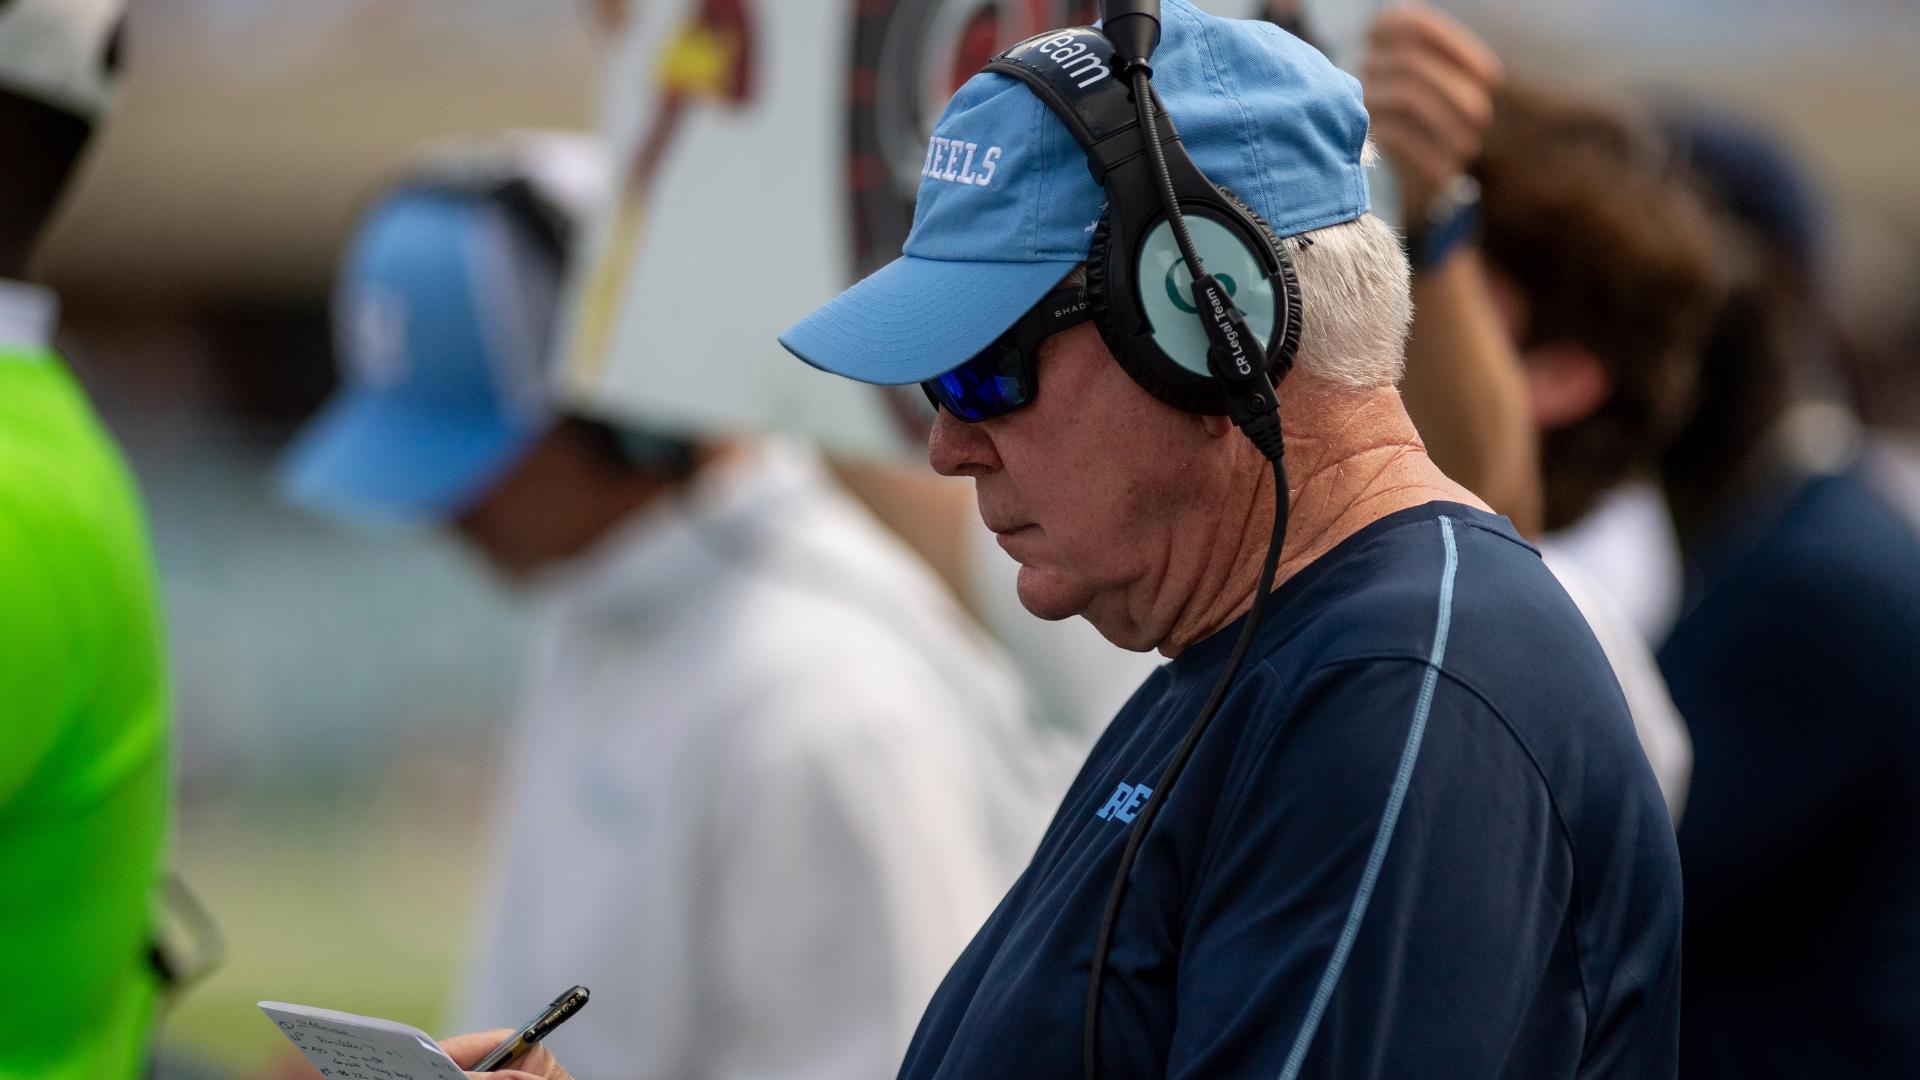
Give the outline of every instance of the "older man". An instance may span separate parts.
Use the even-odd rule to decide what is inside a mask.
[[[1105,959],[1092,1070],[1106,1077],[1672,1077],[1677,1045],[1679,878],[1670,824],[1604,656],[1532,549],[1429,462],[1394,390],[1409,311],[1407,267],[1390,231],[1367,212],[1359,86],[1275,27],[1215,19],[1168,0],[1153,82],[1199,168],[1249,202],[1294,253],[1306,316],[1296,367],[1279,394],[1294,510],[1271,603],[1241,673],[1139,842]],[[988,72],[965,84],[935,129],[936,146],[979,144],[974,183],[954,184],[944,168],[924,182],[906,254],[791,330],[782,341],[814,366],[872,382],[914,382],[982,368],[972,349],[1004,332],[983,388],[999,407],[938,416],[929,451],[937,471],[974,478],[982,516],[1018,563],[1021,602],[1045,618],[1085,617],[1115,644],[1169,656],[1106,729],[1025,872],[935,994],[901,1070],[904,1077],[1081,1076],[1096,939],[1129,836],[1211,687],[1219,682],[1256,593],[1273,507],[1268,462],[1223,418],[1178,411],[1135,383],[1091,325],[1072,322],[1088,288],[1072,272],[1095,235],[1103,197],[1067,127],[1022,83]]]

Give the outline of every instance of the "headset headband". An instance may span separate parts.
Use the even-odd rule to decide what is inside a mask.
[[[1063,123],[1088,157],[1089,169],[1097,183],[1106,185],[1108,172],[1144,154],[1144,146],[1138,135],[1139,123],[1130,91],[1124,80],[1113,76],[1116,62],[1111,42],[1098,30],[1087,26],[1047,32],[1012,46],[995,57],[983,70],[1012,77],[1024,83]],[[1152,101],[1163,144],[1178,141],[1178,135],[1156,94]]]

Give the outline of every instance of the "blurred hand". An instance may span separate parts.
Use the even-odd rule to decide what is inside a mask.
[[[1484,41],[1448,13],[1417,3],[1384,12],[1371,25],[1361,73],[1373,139],[1397,170],[1400,182],[1402,212],[1409,221],[1417,220],[1440,192],[1471,167],[1480,154],[1493,118],[1493,94],[1504,78],[1502,65]]]
[[[537,1047],[517,1063],[515,1068],[483,1074],[469,1073],[470,1077],[495,1080],[573,1080],[543,1045]],[[463,1069],[476,1063],[502,1041],[515,1034],[510,1028],[459,1036],[444,1040],[439,1045]]]

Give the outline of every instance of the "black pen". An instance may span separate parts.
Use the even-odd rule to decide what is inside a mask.
[[[470,1071],[477,1072],[488,1072],[500,1069],[529,1051],[562,1023],[579,1011],[588,1002],[589,990],[584,986],[575,986],[558,997],[542,1012],[480,1060]]]

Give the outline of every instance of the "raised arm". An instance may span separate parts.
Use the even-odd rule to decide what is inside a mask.
[[[1380,15],[1372,27],[1362,74],[1373,139],[1395,168],[1414,263],[1413,292],[1415,314],[1402,393],[1434,462],[1529,534],[1540,529],[1542,510],[1538,449],[1523,373],[1476,247],[1473,225],[1477,196],[1469,176],[1493,120],[1493,95],[1504,76],[1499,60],[1473,32],[1444,12],[1416,4]]]

